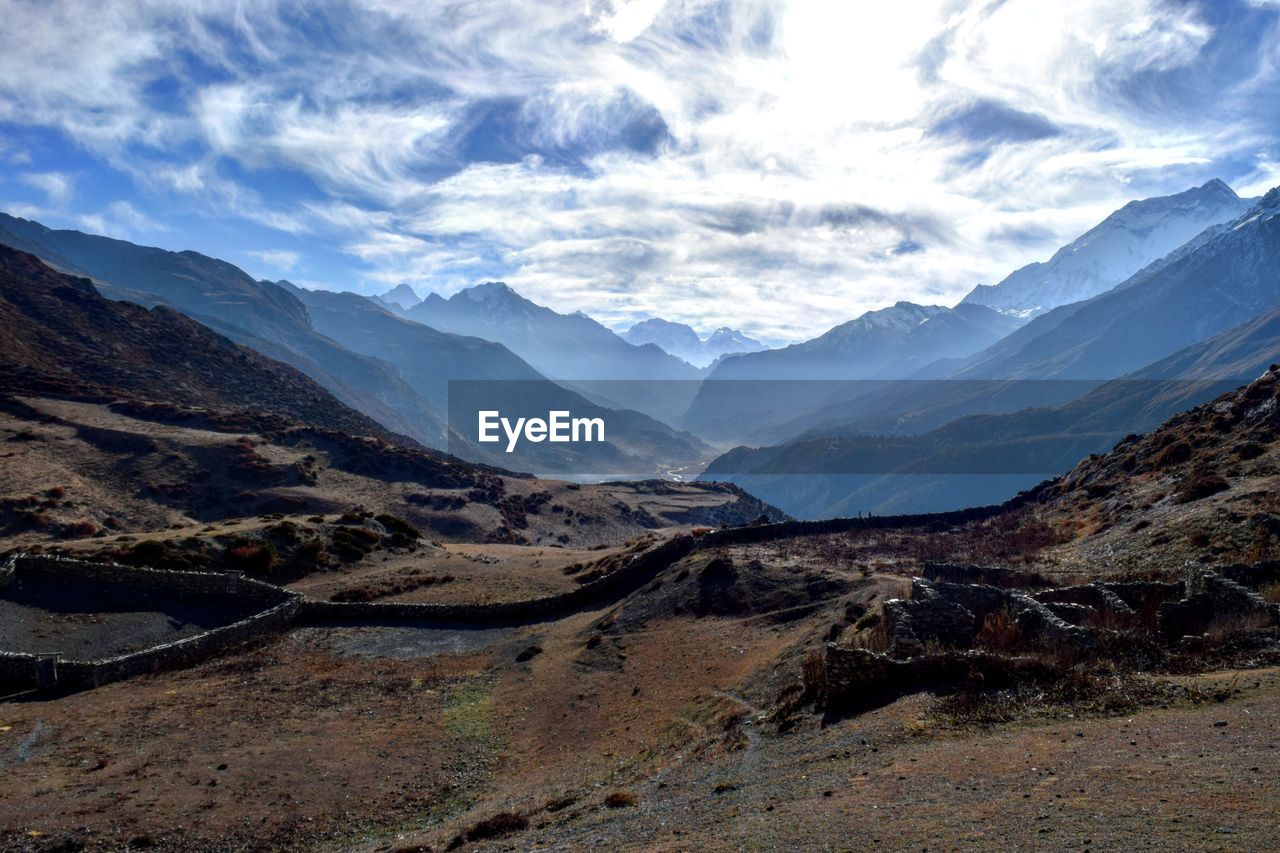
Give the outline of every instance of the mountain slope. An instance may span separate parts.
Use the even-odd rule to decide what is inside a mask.
[[[310,425],[358,434],[391,437],[379,424],[339,403],[331,394],[297,370],[230,341],[177,312],[164,307],[148,308],[104,299],[87,280],[55,272],[34,256],[0,245],[0,389],[8,393],[58,393],[76,396],[117,395],[189,405],[246,408],[288,416]]]
[[[193,252],[172,252],[70,230],[55,231],[33,222],[0,214],[0,244],[10,239],[61,268],[91,277],[102,295],[146,305],[166,304],[236,341],[301,370],[347,404],[392,430],[434,447],[444,446],[445,428],[443,416],[401,379],[393,367],[383,362],[354,353],[312,328],[305,306],[282,287],[256,281],[234,265]]]
[[[1236,220],[1212,230],[1187,251],[1178,252],[1165,262],[1153,264],[1116,288],[1084,302],[1059,308],[1035,319],[1000,343],[977,355],[952,374],[955,378],[995,378],[1078,379],[1110,378],[1134,370],[1248,320],[1280,303],[1280,189],[1274,189]]]
[[[860,435],[855,429],[826,435],[819,431],[775,447],[738,448],[710,463],[703,475],[710,480],[730,480],[799,517],[830,517],[870,510],[877,513],[933,511],[999,502],[1049,476],[1065,471],[1086,455],[1106,451],[1127,434],[1152,429],[1176,413],[1240,385],[1280,361],[1280,307],[1124,377],[1105,384],[1062,406],[1030,408],[1010,413],[967,415],[923,434],[911,436]],[[998,386],[988,383],[988,396]]]
[[[941,359],[954,359],[977,352],[1015,330],[1023,321],[982,306],[962,304],[953,309],[900,302],[891,307],[866,313],[812,340],[779,349],[727,357],[715,366],[683,419],[686,426],[710,437],[741,441],[750,440],[784,424],[796,422],[782,434],[784,438],[804,431],[803,416],[843,396],[865,394],[873,385],[862,381],[898,379]]]
[[[451,432],[448,449],[461,457],[550,476],[628,475],[643,477],[705,461],[712,452],[692,435],[682,434],[640,412],[606,408],[547,379],[501,344],[474,337],[445,333],[398,315],[373,300],[356,294],[305,290],[284,281],[280,283],[306,305],[315,328],[356,352],[393,364],[407,383],[437,409],[448,413]],[[546,417],[549,411],[569,411],[573,417],[601,418],[607,425],[605,445],[522,443],[512,455],[475,442],[479,410],[500,410],[505,417]]]
[[[1073,242],[1059,249],[1049,261],[1020,268],[996,285],[980,285],[964,298],[963,303],[984,305],[1005,312],[1036,315],[1062,305],[1087,299],[1109,290],[1211,226],[1237,218],[1247,210],[1252,200],[1242,200],[1224,183],[1217,179],[1178,194],[1130,202]]]

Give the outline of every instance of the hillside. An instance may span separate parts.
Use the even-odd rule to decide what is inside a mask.
[[[718,362],[700,388],[683,420],[689,427],[717,440],[752,441],[769,432],[789,437],[805,430],[790,425],[832,400],[861,394],[893,380],[904,378],[937,362],[962,358],[989,346],[1019,327],[1023,321],[979,305],[962,304],[953,309],[902,302],[888,308],[871,311],[812,340],[778,349],[732,356]]]
[[[603,406],[546,378],[504,346],[479,338],[442,332],[400,316],[373,300],[353,293],[303,290],[283,281],[279,283],[306,305],[314,328],[357,353],[370,356],[395,367],[404,381],[441,413],[446,411],[451,429],[447,449],[464,458],[548,476],[592,477],[605,475],[649,478],[669,470],[703,463],[715,453],[692,434],[678,432],[642,413]],[[568,411],[575,417],[601,418],[607,423],[606,444],[523,444],[512,454],[476,442],[477,411],[499,410],[509,417],[545,417],[549,411]]]
[[[1070,469],[1082,456],[1107,450],[1126,434],[1154,428],[1174,414],[1235,387],[1280,360],[1280,308],[1118,379],[1094,387],[1068,404],[1032,407],[1011,412],[961,416],[916,435],[865,434],[842,423],[832,411],[830,426],[819,420],[806,434],[783,444],[758,448],[738,448],[714,460],[703,473],[706,478],[730,480],[800,517],[809,518],[876,512],[940,511],[1000,502],[1020,490]],[[937,388],[950,388],[961,401],[977,395],[990,400],[1009,390],[1006,384],[993,382],[906,383],[897,390],[905,397],[914,392],[918,401]],[[1070,396],[1071,383],[1027,383],[1023,398],[1036,393]],[[932,418],[942,417],[948,398],[934,393]],[[862,423],[884,429],[889,424],[866,420]]]
[[[107,298],[139,303],[148,307],[161,303],[264,355],[296,367],[349,406],[376,420],[388,429],[433,447],[442,447],[446,441],[444,416],[408,386],[388,364],[352,352],[311,327],[306,308],[292,295],[276,285],[256,281],[232,264],[193,252],[173,252],[70,230],[53,230],[27,220],[0,214],[0,244],[15,245],[44,259],[61,270],[90,277]]]
[[[1248,320],[1280,304],[1280,193],[1277,187],[1235,220],[1205,235],[1194,246],[1140,272],[1116,288],[1090,300],[1060,308],[1034,320],[951,374],[955,378],[1099,379],[1122,375]]]
[[[1280,639],[1273,610],[1280,544],[1276,498],[1280,373],[1275,372],[1182,416],[1006,506],[989,512],[748,529],[691,543],[642,586],[581,612],[520,624],[308,624],[223,659],[50,701],[14,703],[5,725],[39,747],[0,778],[0,794],[14,805],[7,837],[20,843],[36,831],[51,844],[93,844],[121,835],[166,846],[267,843],[277,847],[317,847],[338,836],[359,848],[609,847],[635,849],[776,845],[802,838],[837,848],[854,836],[932,847],[941,828],[982,846],[1179,847],[1227,828],[1232,845],[1265,847],[1274,828],[1274,727],[1280,719]],[[377,559],[288,579],[292,588],[343,600],[460,601],[545,593],[592,569],[580,549],[543,548],[519,561],[503,546],[417,545],[416,576],[403,542],[376,546]],[[375,531],[373,518],[323,516],[294,525],[331,547],[338,529]],[[194,778],[151,800],[127,795],[145,779]],[[103,738],[86,742],[76,720],[97,719]],[[89,540],[67,547],[128,550],[129,544]],[[38,803],[15,794],[37,784],[47,792]],[[1184,623],[1200,625],[1192,636],[1167,631]],[[176,531],[165,554],[186,553]],[[374,771],[362,757],[384,754]]]
[[[282,415],[323,428],[340,430],[356,435],[391,436],[382,426],[339,403],[332,395],[299,371],[232,342],[165,306],[148,309],[103,298],[88,280],[57,273],[31,255],[0,245],[0,390],[9,394],[42,393],[84,397],[114,395],[204,407],[245,408]]]

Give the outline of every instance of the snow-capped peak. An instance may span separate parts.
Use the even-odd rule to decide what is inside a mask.
[[[1210,227],[1237,219],[1250,206],[1251,200],[1240,199],[1229,186],[1217,178],[1175,195],[1131,201],[1052,256],[1051,260],[1022,267],[995,286],[978,285],[963,301],[980,304],[1008,314],[1034,315],[1068,303],[1088,299],[1117,286],[1143,268],[1165,256]]]

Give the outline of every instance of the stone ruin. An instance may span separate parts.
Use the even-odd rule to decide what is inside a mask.
[[[1190,561],[1181,583],[1153,581],[1094,581],[1083,585],[1029,589],[1039,579],[1006,569],[938,564],[926,565],[923,577],[912,578],[910,597],[885,601],[881,624],[885,645],[884,653],[828,643],[819,700],[828,708],[870,705],[923,689],[950,689],[966,683],[991,687],[1054,676],[1046,658],[1071,663],[1106,654],[1109,640],[1146,635],[1169,650],[1193,647],[1209,632],[1272,627],[1280,624],[1280,605],[1270,604],[1246,584]],[[1001,653],[977,649],[983,626],[993,617],[1004,617],[1019,648]],[[1242,580],[1260,582],[1279,572],[1239,566],[1223,569]]]

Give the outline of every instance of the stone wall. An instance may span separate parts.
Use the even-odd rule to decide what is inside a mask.
[[[129,654],[103,660],[65,660],[35,655],[0,652],[0,684],[12,689],[40,688],[61,691],[86,689],[146,673],[184,666],[220,653],[254,639],[282,630],[296,621],[301,613],[301,596],[276,586],[237,575],[148,569],[45,555],[19,555],[10,559],[0,571],[11,578],[27,573],[176,594],[221,595],[261,603],[265,609],[247,618],[176,641]]]
[[[965,686],[996,688],[1056,677],[1054,671],[1041,661],[1025,657],[1007,657],[979,651],[950,651],[921,655],[903,661],[863,649],[842,648],[832,643],[827,645],[823,661],[822,686],[817,701],[830,712],[862,710],[892,701],[900,696],[924,690],[946,690]]]
[[[710,532],[701,537],[700,543],[708,548],[730,545],[753,544],[797,536],[821,535],[866,530],[901,529],[911,527],[929,527],[941,529],[976,521],[986,520],[1000,513],[1025,504],[1030,498],[1026,495],[1019,495],[1005,504],[970,508],[948,512],[887,516],[850,517],[810,521],[793,521],[724,529]]]
[[[1208,569],[1198,562],[1192,561],[1186,565],[1185,588],[1183,599],[1162,604],[1158,612],[1158,622],[1161,633],[1167,641],[1175,642],[1186,636],[1202,635],[1216,628],[1235,629],[1246,627],[1269,627],[1277,623],[1277,610],[1253,590]]]
[[[36,573],[132,588],[202,595],[232,595],[239,599],[271,605],[277,604],[292,595],[281,587],[244,576],[237,572],[220,573],[151,569],[104,562],[93,562],[52,555],[31,555],[19,554],[12,561],[17,573]]]
[[[883,605],[890,657],[901,659],[923,654],[929,646],[958,649],[971,649],[986,618],[997,611],[1006,611],[1016,624],[1029,648],[1078,655],[1087,654],[1097,646],[1097,636],[1092,630],[1069,623],[1044,604],[1023,592],[984,585],[947,583],[915,578],[912,582],[911,599],[892,599]]]

